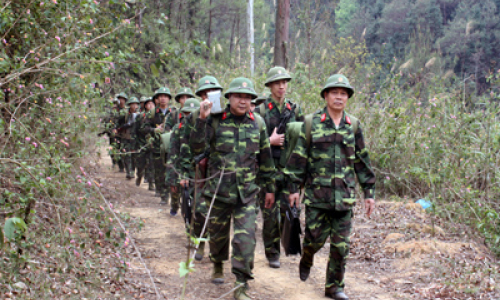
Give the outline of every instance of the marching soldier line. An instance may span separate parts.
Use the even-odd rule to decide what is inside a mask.
[[[234,299],[240,300],[251,299],[247,294],[254,264],[256,217],[261,210],[263,219],[263,239],[266,257],[270,268],[280,268],[281,243],[284,221],[290,208],[299,208],[299,190],[304,189],[305,218],[306,222],[298,275],[302,281],[306,281],[313,263],[314,254],[322,248],[330,236],[330,252],[326,274],[325,297],[333,299],[349,299],[344,291],[344,278],[355,199],[356,176],[364,194],[367,217],[374,211],[375,180],[359,119],[345,112],[345,107],[355,90],[344,75],[337,74],[328,78],[319,96],[325,100],[324,108],[306,116],[296,102],[286,97],[288,83],[293,79],[285,68],[273,67],[268,72],[265,87],[270,91],[257,95],[252,81],[244,77],[234,78],[226,91],[212,75],[200,79],[194,94],[189,87],[182,87],[173,98],[181,108],[177,109],[170,105],[172,94],[168,87],[158,88],[152,97],[128,97],[123,92],[115,96],[113,109],[105,120],[106,131],[110,140],[112,162],[130,180],[135,178],[138,187],[144,179],[163,205],[170,205],[170,216],[175,217],[180,211],[183,217],[192,216],[192,233],[199,239],[211,200],[215,199],[208,224],[209,258],[213,264],[212,283],[218,284],[224,283],[223,263],[229,259],[229,242],[232,241],[231,269],[236,278],[235,283]],[[209,101],[209,93],[220,92],[229,104],[220,111],[212,112],[214,102]],[[205,254],[206,244],[202,241],[194,257],[199,261]],[[193,199],[197,190],[195,208],[187,205],[188,198]],[[230,237],[231,219],[234,235]],[[223,175],[218,185],[220,171]],[[186,221],[186,231],[191,229]]]

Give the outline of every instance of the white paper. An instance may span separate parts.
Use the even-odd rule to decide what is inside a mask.
[[[211,113],[214,114],[219,113],[223,111],[221,104],[221,99],[220,101],[221,95],[221,91],[219,90],[217,91],[215,91],[207,93],[208,98],[209,100],[212,104]]]

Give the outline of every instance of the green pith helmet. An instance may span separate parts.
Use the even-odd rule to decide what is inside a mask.
[[[215,77],[211,76],[205,76],[201,78],[198,83],[198,87],[196,91],[195,92],[196,96],[200,96],[200,92],[201,92],[208,89],[220,89],[222,92],[223,88],[220,85]]]
[[[184,104],[184,106],[181,110],[181,112],[185,113],[187,112],[191,113],[200,108],[200,103],[197,99],[193,98],[188,98]]]
[[[329,89],[332,88],[337,87],[344,88],[348,91],[349,99],[354,93],[354,89],[350,84],[348,80],[344,75],[340,74],[336,74],[331,76],[330,76],[327,80],[325,85],[320,94],[323,99],[325,98],[324,96],[324,92]]]
[[[149,97],[143,96],[140,98],[140,103],[145,103],[147,98]]]
[[[131,104],[135,103],[140,104],[140,103],[137,97],[131,97],[126,103],[127,107],[128,106]]]
[[[252,81],[248,79],[243,77],[240,77],[235,79],[230,83],[229,88],[224,94],[225,98],[229,99],[228,95],[232,93],[237,93],[248,94],[252,96],[252,100],[258,97],[257,93],[255,92],[254,87]]]
[[[292,78],[289,74],[285,68],[278,66],[272,68],[268,71],[266,80],[264,84],[267,86],[271,83],[276,81],[283,80],[290,81]]]
[[[145,105],[148,103],[146,102],[152,101],[154,105],[154,102],[152,97],[145,97],[144,104]]]
[[[153,96],[153,100],[158,96],[162,94],[166,94],[167,95],[171,98],[172,97],[170,92],[169,88],[165,87],[162,87],[156,90],[154,95]]]
[[[116,97],[118,100],[120,97],[125,99],[128,100],[128,98],[126,94],[122,92],[122,93],[117,94]]]
[[[191,98],[194,98],[195,96],[190,88],[186,87],[182,87],[175,96],[174,98],[176,102],[179,102],[179,98],[184,95],[186,95]]]
[[[269,98],[270,93],[267,91],[259,93],[257,98],[252,100],[252,103],[256,105],[257,106],[264,102],[267,98]]]

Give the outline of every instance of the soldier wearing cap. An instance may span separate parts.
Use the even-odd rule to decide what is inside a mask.
[[[258,94],[258,98],[252,100],[251,103],[251,111],[253,112],[257,106],[258,106],[265,102],[265,100],[269,97],[270,93],[266,91],[262,92],[263,93]]]
[[[181,178],[180,183],[182,188],[190,188],[192,196],[194,196],[194,185],[189,182],[188,178],[196,178],[195,172],[194,157],[191,150],[190,144],[190,134],[193,129],[200,110],[197,110],[186,117],[180,135],[180,146],[179,164],[181,171]],[[195,94],[203,100],[208,99],[208,92],[221,91],[224,90],[215,77],[211,76],[204,76],[199,81]],[[200,237],[201,232],[205,221],[205,216],[209,207],[204,199],[196,202],[196,206],[194,209],[194,220],[193,233],[195,237]],[[201,261],[204,255],[205,243],[201,242],[195,257],[196,260]],[[198,178],[202,175],[199,173]]]
[[[144,135],[149,134],[153,137],[153,154],[155,173],[156,196],[161,198],[160,204],[164,205],[168,204],[168,192],[165,186],[165,174],[166,170],[160,150],[161,142],[160,134],[165,133],[165,121],[169,114],[174,110],[168,106],[171,98],[171,94],[169,88],[163,87],[156,90],[152,100],[159,103],[155,109],[144,122],[141,129]]]
[[[139,105],[139,100],[135,97],[131,97],[126,103],[126,107],[122,110],[119,118],[117,123],[118,127],[114,131],[121,136],[120,145],[120,153],[125,168],[126,174],[126,178],[130,179],[134,178],[134,173],[135,165],[132,160],[135,160],[135,153],[136,148],[135,137],[135,120],[137,115],[136,111]]]
[[[262,211],[263,219],[263,238],[266,256],[269,262],[269,266],[273,268],[280,268],[280,234],[288,203],[287,197],[285,196],[287,184],[284,179],[283,172],[284,166],[280,164],[281,150],[285,142],[284,134],[278,134],[277,129],[280,123],[280,117],[288,111],[292,115],[287,122],[303,121],[303,115],[299,106],[291,100],[285,97],[288,87],[288,83],[292,78],[284,68],[278,66],[272,68],[268,71],[265,86],[270,89],[270,94],[264,102],[255,108],[255,112],[259,113],[265,120],[277,173],[276,176],[276,187],[275,192],[276,205],[268,210],[264,206],[264,196],[260,194],[260,207]],[[280,219],[282,220],[280,227]]]
[[[102,121],[103,127],[104,127],[104,131],[98,135],[100,136],[103,134],[107,134],[109,141],[110,149],[109,154],[111,158],[113,169],[118,161],[118,156],[120,155],[115,155],[115,153],[118,149],[115,136],[112,132],[112,129],[116,126],[114,126],[119,110],[119,104],[120,102],[115,95],[114,99],[111,102],[111,107],[107,111],[105,116]]]
[[[290,183],[290,193],[289,200],[291,205],[299,205],[299,186],[305,185],[305,214],[306,222],[302,256],[299,269],[300,280],[304,281],[308,278],[313,261],[314,254],[321,249],[329,236],[330,238],[330,252],[326,277],[325,296],[334,299],[348,299],[344,292],[344,278],[346,259],[349,252],[349,236],[351,231],[352,209],[355,204],[355,179],[356,175],[364,193],[366,214],[368,218],[374,209],[375,176],[371,167],[368,151],[365,147],[363,135],[359,120],[345,112],[345,106],[354,93],[354,89],[345,76],[338,74],[329,77],[320,95],[326,102],[325,108],[307,116],[296,145],[284,172]]]
[[[184,107],[184,102],[189,98],[193,98],[194,96],[191,89],[183,86],[175,96],[174,98],[176,102],[180,104],[180,108]],[[179,121],[180,119],[180,112],[175,111],[175,113],[172,112],[167,118],[165,122],[165,130],[170,132]]]
[[[154,190],[154,175],[153,152],[152,153],[153,148],[152,137],[155,135],[144,131],[144,123],[149,119],[154,118],[155,107],[154,100],[150,97],[142,97],[141,102],[144,107],[144,111],[140,113],[140,114],[136,120],[136,140],[140,151],[137,156],[137,172],[136,185],[139,186],[143,177],[145,178],[145,182],[147,181],[149,190]]]
[[[174,127],[170,138],[170,142],[168,152],[167,165],[166,186],[170,188],[171,195],[172,195],[170,215],[172,216],[176,216],[179,208],[180,194],[181,188],[178,173],[181,169],[179,165],[179,156],[181,145],[181,140],[180,135],[184,125],[185,125],[185,118],[191,113],[197,110],[200,106],[199,101],[194,98],[189,98],[181,102],[183,106],[180,113],[178,125]]]
[[[237,288],[234,293],[234,298],[238,300],[250,299],[246,293],[248,288],[247,281],[253,279],[252,271],[254,263],[256,210],[258,195],[260,188],[255,182],[256,175],[259,174],[261,188],[265,195],[265,206],[269,209],[274,203],[274,164],[271,156],[270,147],[265,124],[261,117],[249,111],[251,100],[258,97],[253,88],[253,84],[248,78],[236,78],[231,83],[228,90],[224,95],[230,101],[224,112],[210,115],[212,103],[206,100],[201,103],[200,112],[191,135],[193,154],[202,153],[208,146],[210,154],[207,176],[215,176],[207,182],[203,192],[203,197],[209,202],[215,194],[215,200],[212,210],[209,228],[210,258],[214,265],[214,270],[212,278],[213,283],[219,284],[224,282],[223,267],[223,262],[229,258],[230,227],[231,218],[234,217],[234,228],[232,261],[232,271],[236,278],[236,284]],[[216,174],[224,171],[219,189],[215,189],[220,178]]]
[[[116,129],[121,121],[123,122],[124,117],[127,113],[126,102],[129,100],[126,94],[122,92],[116,95],[115,97],[118,101],[118,107],[113,122]],[[120,153],[122,147],[121,143],[122,137],[122,133],[115,130],[112,131],[115,137],[116,147],[116,151]],[[117,153],[116,157],[120,172],[125,172],[125,168],[123,156]]]

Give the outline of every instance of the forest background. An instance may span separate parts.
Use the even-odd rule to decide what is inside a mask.
[[[167,85],[174,92],[181,86],[194,87],[201,76],[212,74],[226,87],[235,76],[252,77],[259,92],[264,88],[265,73],[273,64],[276,7],[279,1],[254,0],[255,74],[251,75],[246,1],[208,0],[161,1],[71,0],[3,0],[0,5],[0,111],[0,205],[0,230],[2,290],[6,290],[26,268],[35,268],[33,257],[41,255],[54,260],[48,271],[61,273],[86,272],[100,260],[92,255],[101,251],[86,241],[95,236],[112,249],[129,244],[128,227],[135,228],[141,223],[122,216],[127,222],[121,228],[112,217],[112,208],[102,206],[99,185],[88,171],[88,157],[98,154],[102,142],[95,135],[115,93],[125,92],[130,96],[150,96],[156,88]],[[432,214],[469,225],[468,234],[479,237],[496,253],[500,253],[500,127],[498,123],[500,94],[500,0],[290,0],[289,39],[286,45],[286,66],[294,76],[288,96],[298,102],[307,113],[325,105],[318,94],[326,79],[334,73],[344,73],[357,91],[348,104],[348,111],[360,118],[378,178],[378,198],[411,199],[425,198],[433,204]],[[128,264],[116,256],[109,256],[115,272],[123,272]],[[40,289],[49,288],[42,278],[32,274]]]

